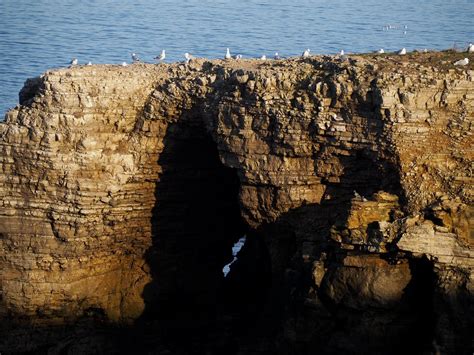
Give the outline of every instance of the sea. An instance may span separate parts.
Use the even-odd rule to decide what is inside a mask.
[[[342,49],[347,53],[370,52],[382,48],[386,51],[393,51],[404,47],[408,50],[462,48],[474,41],[474,0],[0,0],[0,121],[6,111],[18,104],[18,93],[27,78],[38,76],[50,68],[66,67],[73,57],[79,58],[79,64],[119,63],[131,61],[131,53],[136,53],[142,61],[151,62],[165,48],[168,62],[182,61],[186,51],[197,57],[223,58],[227,47],[233,54],[241,54],[244,58],[259,57],[264,54],[270,58],[276,52],[285,57],[300,55],[306,47],[316,54],[336,54]]]

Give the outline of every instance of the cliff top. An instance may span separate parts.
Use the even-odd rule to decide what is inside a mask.
[[[167,64],[163,63],[155,64],[139,63],[126,66],[111,64],[82,65],[66,68],[50,69],[41,76],[27,80],[20,94],[20,104],[23,105],[42,92],[41,87],[45,86],[47,92],[49,85],[73,84],[79,92],[90,92],[90,82],[84,86],[78,78],[94,81],[95,93],[121,88],[125,90],[125,86],[138,88],[144,85],[150,89],[160,82],[172,82],[189,83],[193,82],[202,87],[214,82],[216,78],[225,80],[231,76],[235,76],[240,83],[249,79],[255,79],[255,74],[262,79],[279,72],[277,79],[290,84],[318,73],[328,76],[344,72],[351,74],[360,73],[366,77],[364,81],[376,79],[389,80],[410,76],[411,80],[417,78],[425,82],[434,79],[441,80],[445,79],[445,75],[450,74],[451,78],[466,78],[471,81],[474,76],[474,53],[447,51],[422,53],[413,52],[403,56],[392,53],[380,54],[350,54],[343,57],[337,56],[314,55],[305,59],[299,57],[277,60],[244,59],[240,60],[229,60],[197,58],[187,64],[180,62]],[[464,66],[454,66],[454,62],[466,57],[471,58],[470,64]],[[122,83],[112,85],[111,79]],[[57,92],[64,91],[58,87]],[[251,74],[246,80],[246,74]],[[8,121],[9,113],[5,116]]]
[[[363,54],[349,54],[342,58],[338,55],[314,55],[305,59],[298,57],[276,60],[271,59],[265,61],[258,59],[224,60],[216,59],[196,58],[188,66],[182,62],[166,64],[137,63],[126,66],[115,64],[96,64],[91,66],[79,65],[72,68],[52,69],[44,74],[65,74],[66,76],[84,71],[97,73],[98,69],[108,72],[120,72],[127,73],[141,71],[146,75],[146,71],[158,69],[171,70],[190,68],[191,70],[211,68],[217,66],[234,70],[242,69],[248,71],[254,71],[273,68],[292,67],[303,64],[313,65],[320,63],[334,63],[340,65],[348,64],[357,66],[366,65],[372,65],[375,70],[389,72],[401,67],[406,69],[404,71],[434,68],[438,71],[474,70],[474,53],[456,52],[451,50],[436,52],[412,52],[402,56],[394,53],[378,54],[371,53]],[[454,66],[454,62],[467,57],[471,59],[469,64],[465,66]]]

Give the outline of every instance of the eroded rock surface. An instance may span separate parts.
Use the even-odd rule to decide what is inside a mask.
[[[173,330],[191,319],[196,323],[183,338],[209,326],[207,320],[238,319],[252,324],[247,333],[239,331],[240,344],[228,345],[216,328],[232,334],[232,327],[215,327],[204,343],[221,343],[228,353],[306,353],[420,351],[469,352],[471,345],[473,274],[473,248],[474,71],[471,65],[454,70],[450,65],[460,54],[430,53],[402,57],[364,55],[343,61],[329,56],[267,62],[195,60],[188,65],[89,66],[51,71],[27,82],[20,95],[21,105],[9,112],[0,127],[0,316],[11,324],[67,324],[91,315],[112,323],[129,324],[148,315]],[[228,294],[220,269],[231,259],[231,245],[246,231],[251,241],[235,271],[248,276],[245,285],[233,280]],[[256,307],[243,316],[229,312],[220,295],[236,294]],[[7,351],[36,349],[34,341],[21,348],[9,332],[1,344]],[[211,351],[222,354],[222,348],[214,346]],[[195,349],[205,345],[190,342]]]

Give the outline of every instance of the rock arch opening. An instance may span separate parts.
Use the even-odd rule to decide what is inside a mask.
[[[223,165],[220,160],[217,147],[198,117],[188,117],[176,123],[169,124],[164,141],[164,151],[160,154],[158,163],[162,169],[156,189],[156,202],[152,217],[153,235],[153,244],[147,252],[146,258],[153,281],[145,286],[143,294],[145,309],[140,321],[155,322],[158,336],[167,341],[169,348],[185,352],[198,349],[203,352],[211,347],[226,347],[226,353],[231,353],[232,334],[239,326],[243,312],[248,316],[247,307],[241,307],[243,302],[254,303],[259,296],[253,293],[239,301],[239,295],[249,294],[251,285],[255,284],[255,278],[249,270],[249,266],[255,266],[264,250],[255,247],[254,237],[248,234],[249,229],[241,217],[238,197],[240,185],[236,171]],[[233,260],[232,246],[246,234],[247,240],[238,260],[232,265],[228,278],[224,278],[223,267]]]

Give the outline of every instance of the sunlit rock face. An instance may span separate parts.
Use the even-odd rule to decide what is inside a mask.
[[[238,319],[240,345],[233,347],[244,353],[257,348],[279,353],[298,352],[379,352],[388,346],[395,352],[408,350],[405,339],[413,340],[416,351],[429,351],[433,347],[448,352],[464,351],[470,347],[472,284],[473,179],[472,175],[473,145],[474,72],[470,66],[454,69],[450,64],[457,54],[429,53],[404,57],[378,56],[354,56],[345,61],[326,56],[270,62],[194,60],[190,64],[75,67],[47,72],[41,77],[27,81],[20,95],[20,106],[9,112],[0,127],[0,317],[11,322],[66,324],[93,313],[112,323],[131,324],[138,319],[157,319],[165,325],[181,306],[180,321],[191,318],[223,320],[219,312],[230,312],[230,319]],[[236,314],[220,295],[232,295],[253,305],[256,312]],[[246,232],[249,237],[225,281],[221,269],[233,260],[232,247]],[[248,334],[242,331],[244,321],[250,324]],[[220,327],[223,332],[232,333],[232,327]],[[14,344],[4,339],[4,347]]]

